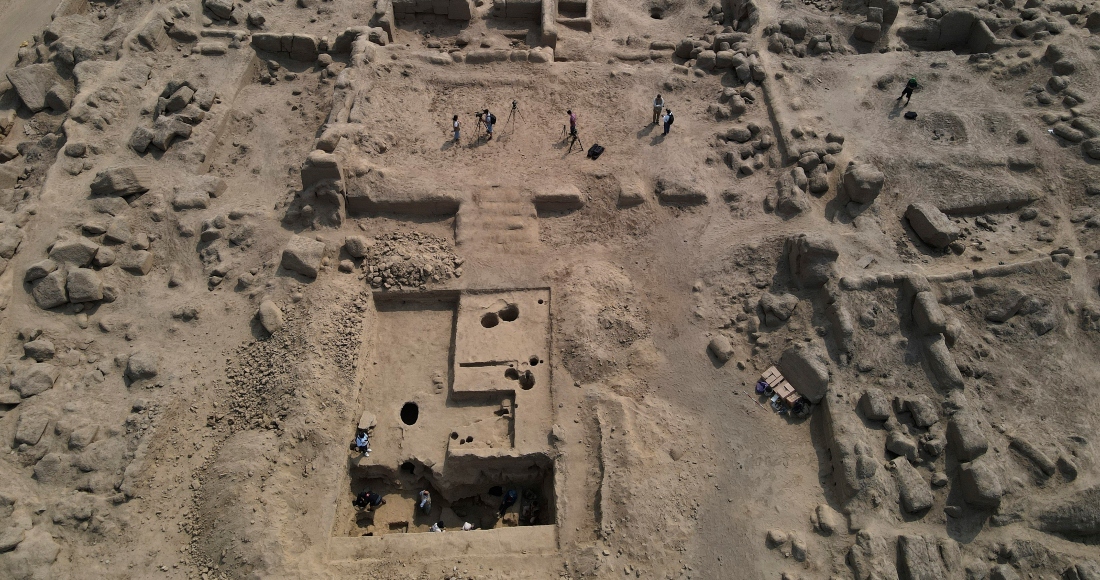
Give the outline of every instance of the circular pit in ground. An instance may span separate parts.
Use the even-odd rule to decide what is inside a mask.
[[[413,402],[407,402],[401,407],[400,415],[402,422],[406,425],[413,425],[417,422],[419,415],[419,409],[417,404]]]

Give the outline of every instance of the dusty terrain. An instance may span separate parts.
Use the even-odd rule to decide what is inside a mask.
[[[730,0],[458,0],[94,2],[31,3],[0,1],[0,377],[0,578],[467,578],[1100,579],[1100,285],[1100,4],[1062,1]],[[754,388],[774,365],[805,400],[808,414],[794,413]],[[669,131],[649,121],[658,92],[676,118]],[[351,503],[365,488],[384,494],[386,504],[368,513]],[[358,428],[370,429],[370,455],[348,450]],[[484,108],[498,119],[491,140],[477,124]],[[564,135],[568,109],[578,114],[578,144]],[[512,488],[521,500],[499,515],[502,493]],[[911,101],[897,100],[910,77],[918,82]],[[434,500],[426,514],[415,503],[425,488]]]

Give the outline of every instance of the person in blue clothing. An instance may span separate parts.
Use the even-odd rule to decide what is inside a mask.
[[[502,517],[507,511],[510,508],[515,504],[518,499],[518,492],[514,489],[510,489],[504,496],[501,503],[499,511],[499,516]]]
[[[674,121],[674,115],[670,109],[666,109],[665,115],[662,117],[663,125],[663,135],[667,135]]]

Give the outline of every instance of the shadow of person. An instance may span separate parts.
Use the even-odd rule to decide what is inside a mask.
[[[652,137],[650,145],[653,146],[663,142],[667,136],[666,134],[662,133]]]
[[[653,123],[646,125],[646,127],[638,131],[636,135],[638,139],[640,139],[646,136],[649,136],[657,125]]]
[[[888,114],[888,118],[892,120],[900,117],[904,106],[902,105],[900,100],[895,100],[892,108]]]
[[[440,147],[440,151],[446,151],[453,148],[457,146],[458,143],[452,138],[445,141]]]

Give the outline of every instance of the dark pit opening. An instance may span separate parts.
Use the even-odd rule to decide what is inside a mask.
[[[473,436],[467,436],[465,440],[468,443],[473,442],[474,439]]]
[[[499,318],[497,314],[489,312],[483,315],[481,319],[481,323],[483,327],[488,328],[493,328],[499,324]]]
[[[504,377],[511,380],[519,380],[520,376],[519,372],[514,368],[509,368],[505,370]]]
[[[523,372],[518,379],[522,389],[527,390],[531,389],[535,384],[535,379],[533,373],[529,370]]]
[[[417,422],[419,414],[418,404],[412,402],[407,402],[401,407],[400,415],[402,422],[407,425],[413,425]]]
[[[504,492],[502,486],[494,485],[488,489],[488,494],[492,496],[502,496]]]
[[[519,315],[519,311],[518,307],[514,304],[510,304],[503,308],[499,313],[501,319],[507,322],[511,322],[516,320]]]
[[[543,299],[540,299],[537,301],[539,305],[544,304],[544,300]]]
[[[651,18],[659,20],[663,19],[664,9],[660,7],[651,7],[650,14]]]
[[[415,465],[411,462],[407,461],[402,463],[400,467],[401,471],[410,474],[414,474],[415,470]]]
[[[459,436],[457,432],[453,432],[450,434],[450,438],[453,440],[457,440]]]
[[[539,362],[539,360],[537,356],[531,356],[529,360],[529,364],[532,366],[536,366]]]

